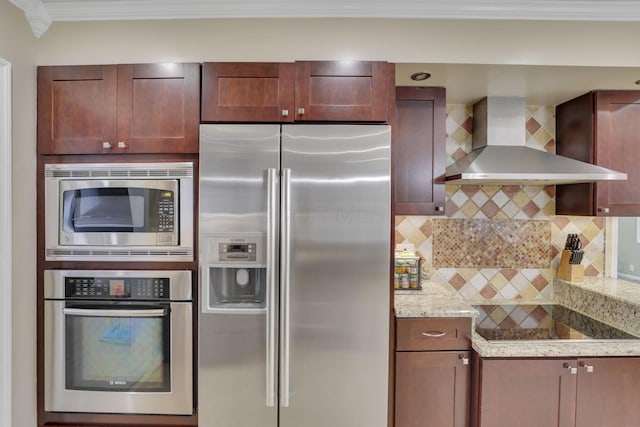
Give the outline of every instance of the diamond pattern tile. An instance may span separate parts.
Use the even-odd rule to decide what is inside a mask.
[[[604,271],[605,224],[603,218],[555,216],[555,186],[446,185],[445,217],[396,216],[395,243],[413,243],[435,281],[466,299],[481,301],[503,299],[531,299],[548,300],[553,298],[553,279],[567,235],[576,232],[583,241],[585,254],[583,261],[586,276],[601,276]],[[472,133],[472,106],[451,104],[446,106],[447,116],[446,127],[447,137],[446,144],[447,166],[471,151]],[[459,221],[468,225],[476,221],[489,223],[493,233],[504,236],[508,232],[514,233],[514,241],[522,242],[529,249],[535,247],[535,260],[542,264],[530,264],[532,257],[524,250],[507,256],[499,254],[507,248],[504,241],[493,247],[472,233],[466,238],[457,238],[448,234],[438,234],[438,223],[447,224]],[[555,112],[553,107],[539,106],[528,106],[526,114],[526,144],[530,147],[555,153]],[[514,224],[531,222],[547,225],[534,230],[514,230]],[[485,244],[485,250],[473,249],[471,242]],[[458,263],[459,256],[469,262]]]

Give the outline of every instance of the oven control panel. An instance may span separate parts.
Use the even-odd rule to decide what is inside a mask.
[[[93,277],[65,277],[65,298],[88,299],[151,299],[155,300],[170,299],[169,284],[169,278],[157,278],[111,277],[107,278]]]

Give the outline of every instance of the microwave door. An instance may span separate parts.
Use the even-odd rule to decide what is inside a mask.
[[[136,246],[177,245],[179,238],[178,184],[176,180],[142,180],[138,181],[116,180],[107,181],[66,181],[61,184],[61,223],[59,231],[60,244],[66,245],[87,246],[115,245],[120,246]]]
[[[64,204],[69,206],[69,212],[65,216],[64,230],[75,232],[131,232],[145,230],[145,210],[144,195],[140,189],[118,188],[105,188],[97,189],[89,189],[68,191],[63,194]],[[71,201],[67,204],[66,199]]]

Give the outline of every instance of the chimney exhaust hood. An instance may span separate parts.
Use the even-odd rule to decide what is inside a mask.
[[[524,98],[516,97],[488,97],[473,105],[473,119],[472,152],[446,168],[446,183],[451,184],[533,185],[546,185],[589,182],[604,180],[627,180],[627,174],[525,146],[526,138],[526,107]]]

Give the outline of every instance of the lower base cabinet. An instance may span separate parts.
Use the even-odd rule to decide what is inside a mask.
[[[395,427],[468,427],[469,409],[470,370],[467,362],[470,356],[470,351],[434,351],[430,352],[396,352],[396,390]]]
[[[606,358],[524,359],[489,359],[475,358],[478,362],[475,371],[474,387],[475,401],[472,417],[472,425],[476,427],[621,427],[640,427],[640,405],[636,402],[640,394],[640,358],[610,357]]]
[[[471,365],[470,361],[471,349],[471,318],[397,318],[396,323],[395,372],[395,427],[469,427],[471,388]]]

